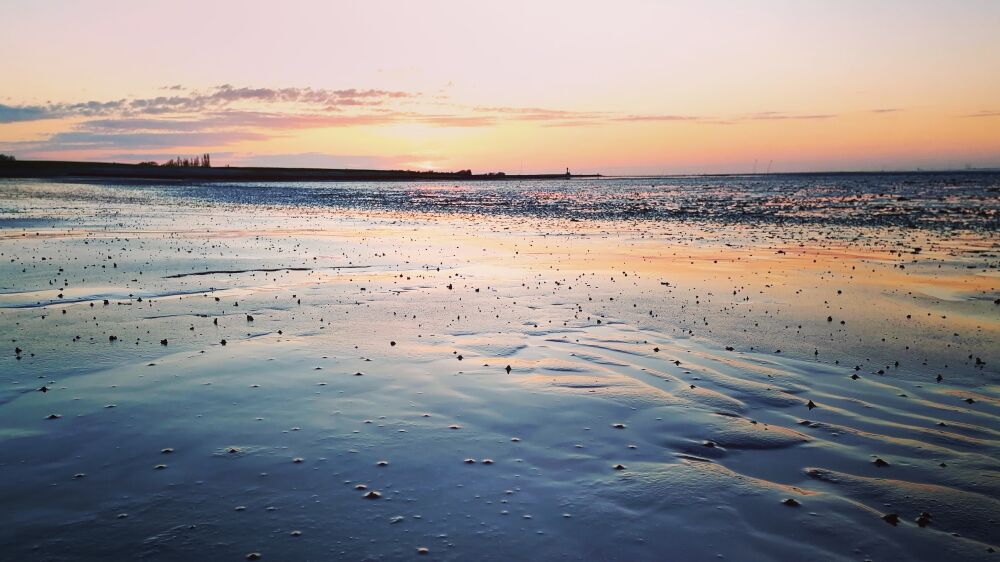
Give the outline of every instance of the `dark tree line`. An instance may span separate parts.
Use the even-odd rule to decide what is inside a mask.
[[[191,158],[186,157],[184,158],[179,157],[169,160],[163,164],[159,164],[154,161],[140,162],[139,165],[146,166],[181,167],[200,167],[207,168],[211,167],[211,158],[209,153],[205,153],[205,154]]]
[[[11,162],[16,160],[16,158],[12,155],[0,154],[0,162],[5,161]]]

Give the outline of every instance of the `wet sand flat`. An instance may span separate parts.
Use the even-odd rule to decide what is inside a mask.
[[[995,195],[985,190],[920,207],[909,193],[886,219],[851,219],[856,201],[839,195],[825,204],[806,189],[806,205],[781,194],[696,216],[692,209],[726,197],[693,188],[672,215],[667,198],[636,212],[637,184],[593,204],[570,187],[529,186],[531,208],[502,211],[511,187],[415,185],[383,193],[397,205],[333,205],[312,187],[257,192],[249,187],[106,185],[17,180],[0,184],[0,331],[8,348],[0,356],[0,558],[15,560],[142,559],[296,560],[436,558],[454,560],[790,560],[993,560],[1000,535],[1000,258]],[[625,212],[596,212],[623,197]],[[782,220],[764,210],[780,204]]]

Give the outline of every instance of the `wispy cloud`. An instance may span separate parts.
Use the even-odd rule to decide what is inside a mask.
[[[50,114],[45,106],[12,106],[0,104],[0,123],[10,123],[41,120],[55,118],[56,116]]]
[[[530,107],[499,107],[477,106],[472,108],[474,112],[482,114],[494,114],[511,120],[530,121],[579,120],[602,119],[608,117],[611,113],[605,112],[597,112],[577,111]]]
[[[112,118],[88,120],[79,123],[78,128],[82,130],[103,131],[203,131],[221,129],[255,129],[278,130],[321,128],[382,124],[399,120],[399,114],[392,112],[361,114],[331,114],[270,112],[243,110],[228,110],[221,112],[210,112],[192,117],[174,118]]]
[[[397,116],[403,120],[410,119],[423,123],[441,127],[483,127],[495,125],[499,121],[494,117],[488,116],[466,115],[435,115],[421,115]]]
[[[52,103],[44,105],[22,106],[0,105],[0,123],[70,117],[91,117],[116,115],[133,117],[215,111],[244,104],[305,106],[314,110],[333,111],[349,108],[380,106],[391,100],[420,98],[421,94],[410,92],[374,89],[357,89],[265,88],[236,87],[226,84],[201,92],[195,91],[166,96],[127,98],[108,101],[91,101],[76,103]],[[170,90],[176,91],[180,86],[171,86]]]
[[[772,111],[754,113],[744,117],[744,119],[753,120],[811,120],[830,119],[839,116],[835,114],[790,114],[782,112]]]
[[[476,112],[482,114],[493,114],[496,120],[515,121],[542,122],[544,126],[557,127],[580,127],[598,125],[619,122],[693,122],[712,124],[715,120],[692,115],[666,114],[624,114],[608,111],[578,111],[531,107],[501,107],[478,106],[471,108]]]
[[[7,151],[52,152],[62,151],[103,150],[116,150],[161,149],[179,147],[208,147],[223,146],[239,142],[272,139],[273,135],[249,131],[183,132],[144,132],[106,133],[81,131],[58,132],[42,141],[20,141],[0,143],[0,149]]]
[[[530,123],[543,127],[580,128],[612,124],[671,123],[716,126],[768,121],[823,120],[837,118],[837,114],[771,111],[725,116],[690,115],[670,113],[624,113],[600,110],[578,110],[525,106],[460,105],[441,96],[396,90],[352,88],[340,89],[239,87],[226,84],[203,90],[187,89],[178,84],[161,87],[165,95],[149,97],[128,97],[114,100],[26,105],[0,105],[0,124],[55,119],[67,119],[67,129],[40,140],[0,143],[0,149],[25,153],[51,153],[73,151],[101,151],[105,154],[135,154],[193,147],[211,147],[223,150],[233,143],[267,140],[287,135],[296,130],[388,125],[406,123],[449,128],[489,127],[504,123]],[[877,109],[873,112],[889,112],[895,109]],[[989,116],[984,112],[975,116]]]
[[[703,121],[700,117],[695,116],[675,115],[662,115],[653,114],[649,115],[627,115],[614,117],[613,120],[623,122],[652,122],[675,121]]]
[[[981,118],[996,117],[1000,117],[1000,111],[996,110],[983,110],[970,114],[962,115],[962,117],[971,118]]]

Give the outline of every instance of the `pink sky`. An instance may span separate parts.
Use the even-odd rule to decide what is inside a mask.
[[[631,173],[745,172],[771,164],[774,171],[1000,166],[1000,1],[660,2],[264,2],[35,2],[5,1],[0,29],[0,151],[24,158],[51,158],[132,161],[211,152],[214,163],[494,170]]]

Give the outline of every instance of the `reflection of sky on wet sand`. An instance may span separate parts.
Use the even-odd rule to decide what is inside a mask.
[[[997,509],[993,458],[998,438],[996,278],[991,234],[958,236],[925,230],[590,220],[366,210],[332,211],[313,207],[179,202],[167,191],[80,186],[43,185],[9,203],[33,226],[2,229],[0,327],[23,352],[0,357],[0,440],[10,454],[0,468],[0,500],[17,508],[0,536],[4,550],[27,556],[73,554],[92,557],[242,557],[253,551],[284,559],[410,556],[419,545],[444,558],[594,556],[654,559],[664,554],[785,559],[812,555],[974,558],[991,544],[992,529],[981,515]],[[927,529],[912,523],[922,510],[933,514]],[[899,511],[897,528],[878,518]],[[369,489],[381,492],[379,501],[362,498]]]

